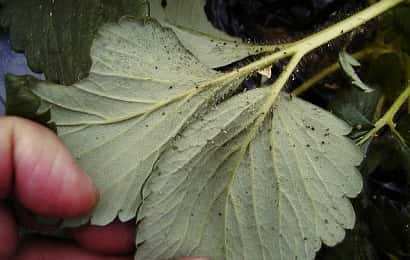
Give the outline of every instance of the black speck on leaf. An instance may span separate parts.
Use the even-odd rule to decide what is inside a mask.
[[[167,6],[167,0],[161,0],[161,6],[164,8],[168,7]]]

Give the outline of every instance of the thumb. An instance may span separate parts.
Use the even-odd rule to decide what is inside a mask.
[[[13,188],[16,196],[23,206],[40,215],[60,217],[72,217],[85,214],[94,207],[98,199],[97,191],[91,180],[77,165],[64,145],[51,131],[44,127],[27,120],[11,117],[0,117],[0,198],[5,198]],[[14,178],[14,187],[11,182]]]

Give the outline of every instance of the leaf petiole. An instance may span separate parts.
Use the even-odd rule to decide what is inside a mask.
[[[380,130],[387,125],[391,130],[400,140],[400,141],[404,142],[404,140],[400,135],[395,128],[397,126],[394,122],[394,118],[397,113],[400,109],[407,101],[410,97],[410,81],[408,85],[408,86],[396,100],[386,113],[374,124],[375,127],[364,136],[362,137],[358,143],[358,145],[362,145],[368,140],[372,137],[376,135],[378,132]]]

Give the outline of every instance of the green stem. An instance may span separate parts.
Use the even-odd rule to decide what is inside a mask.
[[[289,62],[285,69],[271,87],[272,89],[270,95],[267,100],[267,107],[264,108],[267,113],[274,103],[277,97],[282,89],[286,84],[293,72],[296,68],[300,61],[303,57],[306,54],[302,52],[295,54]]]
[[[408,99],[407,105],[408,103],[408,112],[410,115],[410,96]]]
[[[384,116],[377,121],[374,126],[376,126],[363,137],[361,139],[358,143],[358,145],[362,145],[363,144],[372,137],[376,135],[378,132],[380,130],[387,125],[399,138],[402,142],[403,140],[394,127],[396,127],[396,125],[394,122],[394,118],[397,113],[410,96],[410,82],[407,87],[395,101],[388,111],[384,114]]]
[[[381,95],[381,96],[378,100],[376,106],[373,119],[372,121],[375,121],[379,119],[382,115],[383,108],[385,103],[386,99],[385,95]]]
[[[267,98],[266,102],[264,104],[258,112],[259,116],[256,120],[248,136],[244,146],[242,148],[244,152],[250,143],[255,137],[259,129],[263,124],[267,115],[268,115],[272,108],[283,87],[287,82],[300,61],[303,57],[305,53],[298,53],[294,55],[286,66],[286,67],[276,80],[271,87],[272,90]]]

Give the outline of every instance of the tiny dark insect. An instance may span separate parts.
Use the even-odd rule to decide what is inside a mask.
[[[161,4],[162,8],[166,8],[167,6],[167,0],[161,0]]]

